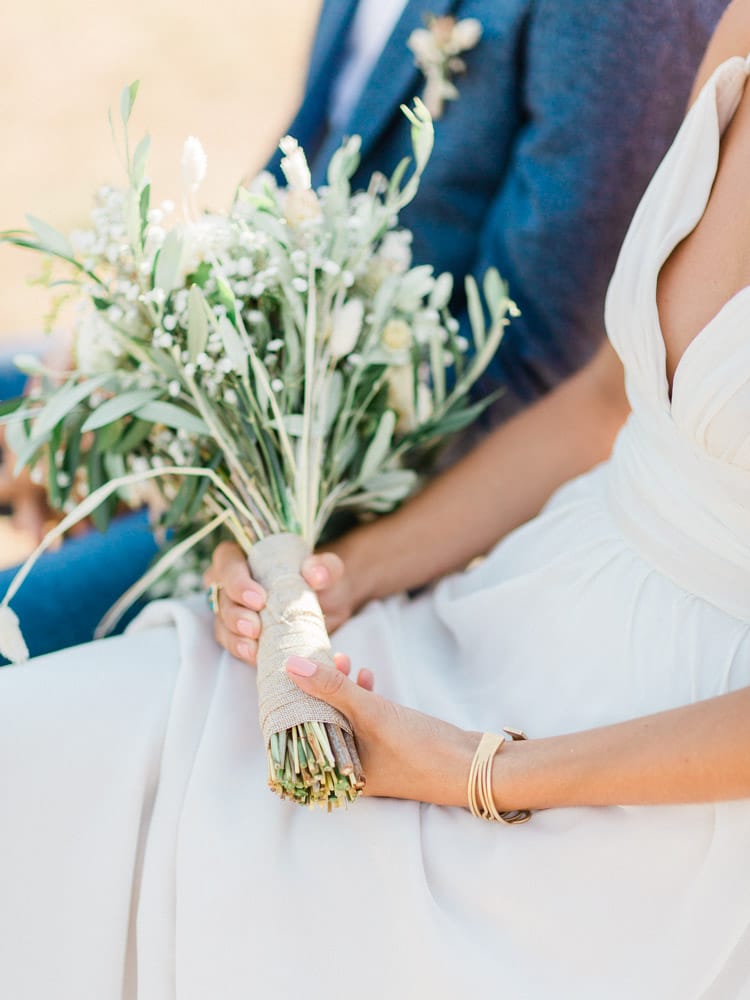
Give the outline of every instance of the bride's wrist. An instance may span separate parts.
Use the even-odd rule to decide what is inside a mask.
[[[531,808],[527,800],[529,791],[524,777],[531,741],[506,739],[500,751],[494,758],[492,770],[492,794],[496,809],[500,812],[519,810]]]
[[[440,739],[431,747],[428,756],[430,762],[427,776],[428,786],[426,795],[419,797],[426,801],[438,805],[468,808],[468,782],[471,765],[481,737],[481,733],[461,729],[451,726],[447,734],[443,733]]]

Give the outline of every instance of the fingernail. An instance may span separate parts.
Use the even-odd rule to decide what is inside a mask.
[[[328,584],[329,578],[327,571],[321,567],[312,569],[310,574],[313,585],[317,587],[322,587]]]
[[[237,647],[237,651],[241,659],[249,659],[251,654],[250,646],[244,643],[239,643]]]
[[[317,670],[317,664],[303,657],[293,655],[288,658],[286,665],[287,672],[301,677],[308,677],[313,675]]]
[[[242,595],[243,603],[252,610],[261,611],[265,603],[265,596],[259,592],[254,590],[246,590]]]
[[[256,638],[257,632],[257,627],[255,623],[242,618],[239,618],[237,624],[237,629],[241,634],[250,638]]]

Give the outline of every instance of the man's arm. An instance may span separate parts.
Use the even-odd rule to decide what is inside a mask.
[[[510,327],[487,379],[507,385],[509,391],[499,405],[501,413],[509,413],[543,393],[588,360],[602,338],[604,296],[628,223],[649,180],[680,124],[695,71],[713,26],[725,4],[723,0],[688,0],[681,4],[655,4],[648,0],[625,0],[607,5],[595,0],[540,0],[532,4],[525,45],[521,96],[524,117],[506,170],[485,224],[473,273],[480,275],[492,264],[500,269],[523,313]]]
[[[536,515],[557,488],[607,458],[616,435],[628,413],[622,367],[611,346],[605,344],[586,368],[552,393],[494,431],[482,443],[399,510],[350,533],[331,547],[344,560],[355,609],[371,599],[418,587],[452,571],[463,569],[472,559],[487,552],[501,538]]]

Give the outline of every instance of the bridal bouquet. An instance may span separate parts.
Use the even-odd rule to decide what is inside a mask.
[[[18,661],[27,653],[10,602],[41,551],[83,518],[94,516],[101,528],[121,502],[136,506],[150,499],[170,540],[155,566],[115,606],[99,628],[102,634],[112,628],[125,609],[192,548],[227,533],[238,541],[269,596],[258,653],[260,720],[267,748],[269,783],[282,797],[331,805],[355,798],[364,782],[352,729],[342,714],[297,690],[283,669],[290,652],[330,662],[330,648],[318,601],[300,577],[300,563],[339,518],[388,512],[417,488],[419,468],[448,436],[477,418],[483,404],[468,404],[467,392],[495,352],[514,306],[499,275],[491,269],[483,279],[484,303],[472,278],[465,284],[477,351],[470,357],[448,308],[452,278],[410,264],[410,233],[396,228],[400,210],[414,198],[434,142],[431,119],[419,101],[410,112],[414,158],[401,163],[390,180],[376,174],[366,191],[353,193],[349,182],[358,165],[359,138],[348,139],[331,159],[326,186],[315,192],[303,151],[290,136],[282,140],[284,187],[264,175],[248,189],[240,188],[228,213],[199,214],[194,199],[206,169],[206,156],[195,138],[184,144],[182,218],[169,203],[153,207],[146,172],[148,136],[131,151],[127,126],[137,91],[137,83],[123,90],[120,107],[128,187],[99,192],[91,229],[66,236],[30,217],[32,231],[2,233],[3,240],[62,260],[72,273],[65,286],[79,299],[81,311],[75,335],[73,368],[62,379],[31,358],[19,361],[35,378],[36,390],[0,411],[19,464],[43,470],[52,503],[67,514],[20,570],[0,606],[0,652]]]

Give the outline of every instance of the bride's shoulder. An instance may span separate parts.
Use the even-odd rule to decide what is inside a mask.
[[[692,104],[700,91],[717,67],[733,56],[750,57],[750,0],[732,0],[722,16],[713,34],[698,71],[691,94],[689,103]]]

